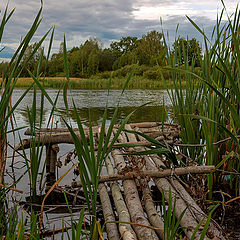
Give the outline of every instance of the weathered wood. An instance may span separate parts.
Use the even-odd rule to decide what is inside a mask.
[[[56,180],[56,171],[57,153],[59,152],[59,148],[57,144],[48,144],[50,145],[46,145],[46,167],[47,179],[47,183],[49,186],[53,184]]]
[[[44,145],[53,144],[66,143],[73,144],[73,140],[71,134],[69,133],[59,133],[57,134],[47,134],[39,135],[33,138],[25,139],[21,140],[21,142],[13,149],[17,150],[26,149],[30,147],[32,142],[34,142],[37,144]],[[81,139],[80,135],[77,133],[76,133],[79,138]],[[87,134],[86,136],[87,140],[89,137]]]
[[[101,182],[98,186],[98,190],[101,202],[104,218],[104,219],[106,223],[106,230],[108,237],[109,240],[119,240],[119,235],[117,225],[115,222],[116,221],[115,218],[111,204],[111,203],[106,186],[102,183]]]
[[[120,188],[116,182],[113,182],[109,184],[111,189],[112,195],[116,209],[119,219],[120,223],[119,224],[119,231],[122,239],[125,240],[135,240],[138,238],[137,237],[130,224],[126,224],[122,222],[131,222],[130,215],[128,210],[121,192]],[[109,157],[108,157],[105,162],[106,167],[109,174],[114,174],[114,171],[112,163]]]
[[[152,199],[150,190],[147,181],[140,180],[140,183],[143,188],[143,195],[144,207],[148,216],[148,218],[150,222],[152,225],[153,226],[158,228],[159,229],[155,230],[158,236],[162,239],[164,239],[164,223],[160,217],[157,211]],[[146,168],[142,161],[139,161],[137,157],[135,157],[135,163],[138,167],[140,169],[146,170]],[[127,132],[126,134],[128,138],[129,141],[135,141],[137,140],[134,134],[130,133]],[[136,147],[132,149],[133,151],[136,149],[140,151],[145,150],[141,147]],[[132,130],[131,126],[127,125],[126,124],[126,129],[130,130],[131,131]]]
[[[172,180],[171,178],[171,184],[178,192],[182,197],[187,202],[190,207],[191,205],[191,210],[199,221],[201,221],[203,218],[207,219],[207,217],[208,217],[196,203],[183,186],[177,180],[173,178]],[[211,221],[208,230],[209,234],[211,231],[211,235],[215,236],[219,239],[225,239],[223,236],[222,232],[218,229],[215,222]],[[164,165],[160,158],[156,156],[152,158],[153,159],[156,165],[159,167]]]
[[[146,226],[150,226],[150,224],[145,215],[139,197],[137,188],[135,182],[132,180],[124,180],[123,182],[123,186],[125,199],[131,218],[132,222],[139,224],[145,225]],[[134,228],[138,237],[139,238],[144,240],[153,239],[158,239],[158,238],[154,230],[147,228],[141,227],[143,226],[133,225]],[[122,169],[127,166],[122,155],[118,155],[122,153],[117,149],[112,151],[112,155],[114,159],[115,165],[119,171],[124,170]]]
[[[185,167],[181,168],[169,169],[153,171],[146,171],[148,170],[142,171],[135,171],[125,172],[122,174],[112,174],[101,176],[99,180],[99,183],[122,180],[131,180],[129,179],[152,177],[163,178],[171,176],[175,174],[175,175],[179,175],[194,174],[206,174],[211,172],[214,170],[215,166],[192,166],[190,167]],[[77,187],[81,186],[80,182],[75,181],[72,185],[72,187]]]

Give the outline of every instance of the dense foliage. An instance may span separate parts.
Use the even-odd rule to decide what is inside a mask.
[[[139,62],[139,70],[136,75],[152,80],[159,78],[159,75],[157,71],[157,65],[163,66],[166,65],[166,56],[165,49],[163,45],[163,34],[154,30],[144,35],[140,38],[128,36],[127,37],[123,37],[118,41],[112,42],[109,48],[103,48],[101,41],[96,38],[90,38],[78,47],[74,47],[67,52],[69,63],[69,72],[71,77],[87,78],[97,74],[99,78],[108,78],[111,71],[115,71],[115,77],[125,77],[132,69],[130,66]],[[64,77],[63,43],[60,43],[59,53],[55,53],[51,56],[46,69],[46,57],[43,55],[41,72],[46,72],[46,75],[50,77]],[[181,42],[184,46],[185,51],[188,51],[189,61],[191,64],[193,56],[195,59],[201,51],[199,44],[196,39],[186,40],[184,38],[176,39],[176,42]],[[20,77],[29,77],[29,71],[35,74],[37,70],[37,66],[43,49],[39,48],[22,72]],[[23,66],[36,45],[38,43],[33,43],[28,46],[21,62],[22,67]],[[0,63],[0,73],[4,74],[8,66],[8,63]],[[183,48],[177,50],[179,55],[183,55]],[[199,59],[195,64],[199,65]],[[185,64],[181,60],[180,64]],[[175,42],[172,49],[176,46]]]

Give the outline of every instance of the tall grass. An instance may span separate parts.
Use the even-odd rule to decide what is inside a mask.
[[[173,108],[177,122],[182,126],[181,138],[183,143],[192,145],[201,144],[205,144],[205,147],[200,147],[192,146],[181,148],[181,150],[187,157],[185,164],[192,160],[199,164],[215,165],[222,170],[226,170],[235,172],[239,172],[239,154],[238,156],[239,144],[236,137],[239,132],[240,127],[239,114],[240,95],[239,76],[240,70],[239,66],[240,56],[239,22],[240,16],[238,6],[234,13],[227,21],[223,21],[223,14],[228,14],[223,2],[223,10],[217,18],[216,24],[213,30],[211,38],[207,37],[203,30],[201,30],[195,22],[188,18],[195,28],[202,34],[204,43],[204,49],[203,57],[199,56],[201,72],[196,75],[192,70],[194,67],[194,58],[192,66],[189,66],[189,60],[187,56],[188,49],[183,50],[184,65],[177,68],[179,62],[176,51],[173,53],[164,39],[166,48],[168,64],[172,67],[166,69],[171,70],[174,83],[174,90],[169,90],[169,95],[173,104]],[[208,178],[210,197],[214,186],[219,186],[224,179],[221,174],[216,174],[214,178],[212,173]],[[238,195],[240,187],[238,177],[231,174],[230,188]],[[182,80],[180,76],[182,73],[186,74],[186,89],[181,88]],[[231,160],[225,161],[225,156],[233,150],[234,153]],[[230,136],[233,141],[224,141],[218,144],[213,144]]]

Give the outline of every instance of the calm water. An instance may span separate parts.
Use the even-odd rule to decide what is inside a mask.
[[[146,106],[138,109],[131,119],[131,122],[156,121],[161,121],[163,98],[166,106],[170,105],[166,90],[126,90],[122,97],[120,98],[121,92],[121,90],[111,90],[108,94],[108,90],[73,90],[68,93],[68,102],[71,122],[74,122],[73,106],[72,101],[74,101],[78,109],[80,117],[85,125],[88,125],[89,119],[89,115],[94,125],[98,124],[101,122],[105,106],[108,101],[109,110],[108,115],[108,119],[111,119],[115,107],[120,99],[120,107],[119,112],[118,121],[120,121],[138,107],[146,103],[151,102]],[[33,98],[33,92],[29,92],[15,112],[15,116],[18,126],[28,125],[27,106],[31,109]],[[61,91],[57,103],[58,112],[56,112],[54,121],[55,127],[66,127],[62,119],[68,120],[62,94]],[[44,107],[44,121],[47,122],[51,112],[51,106],[47,100],[45,100]],[[25,89],[16,89],[14,92],[12,101],[16,102],[23,93]],[[59,90],[52,89],[48,89],[47,92],[53,101],[54,101]],[[40,111],[40,103],[41,95],[40,91],[37,93],[38,111]]]
[[[82,122],[87,126],[89,122],[89,116],[94,125],[101,124],[103,114],[107,101],[108,103],[108,122],[111,118],[114,110],[119,100],[121,94],[121,90],[111,90],[108,94],[108,90],[75,90],[68,92],[69,116],[66,113],[65,105],[63,99],[62,93],[60,93],[57,103],[57,112],[55,112],[53,122],[55,127],[66,127],[63,119],[76,125],[73,108],[73,101],[75,102]],[[135,109],[144,104],[150,102],[148,105],[138,109],[131,118],[130,122],[157,121],[161,121],[162,115],[162,105],[164,100],[166,106],[170,108],[170,103],[166,90],[126,90],[120,100],[119,109],[118,122],[119,122]],[[16,198],[14,202],[24,200],[29,194],[30,188],[28,175],[26,172],[26,164],[24,159],[20,156],[15,156],[14,163],[14,168],[11,167],[12,159],[10,155],[7,161],[6,183],[10,185],[21,177],[21,180],[17,183],[16,188],[21,190],[25,193],[22,195],[14,194]],[[27,110],[27,108],[31,109],[33,98],[33,92],[29,92],[21,103],[14,112],[17,127],[25,126],[27,128],[29,125]],[[61,228],[62,220],[63,217],[65,221],[69,218],[69,214],[48,214],[48,217],[44,216],[44,221],[50,229],[54,227]],[[75,147],[73,145],[65,144],[59,144],[60,150],[58,154],[58,159],[64,164],[67,153]],[[51,113],[52,108],[48,101],[45,99],[44,108],[44,123],[46,124]],[[70,173],[63,180],[60,185],[70,185],[72,180],[76,177],[77,181],[80,178]],[[13,105],[24,92],[24,89],[15,89],[12,98]],[[73,164],[68,165],[57,169],[58,177],[62,176]],[[47,92],[54,102],[55,99],[59,90],[47,89]],[[13,135],[9,135],[8,141],[13,145],[15,145],[19,143],[18,137],[13,138]],[[40,112],[41,91],[40,90],[37,94],[38,111]],[[43,152],[40,170],[43,169],[43,165],[45,158],[45,148]],[[19,131],[22,138],[28,137],[23,135],[25,129],[20,131]],[[25,152],[29,158],[29,149]],[[11,149],[7,152],[12,155]],[[13,200],[13,197],[8,200]]]

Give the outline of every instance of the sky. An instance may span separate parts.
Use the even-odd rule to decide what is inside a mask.
[[[222,11],[222,4],[220,0],[184,0],[186,1],[178,0],[45,0],[42,15],[43,19],[33,41],[37,41],[53,26],[55,26],[54,42],[52,52],[58,52],[60,44],[63,40],[64,34],[66,35],[68,50],[74,46],[78,46],[91,37],[96,37],[102,42],[104,47],[108,47],[111,42],[120,40],[121,37],[128,36],[140,37],[148,32],[152,30],[163,31],[168,32],[170,44],[172,43],[176,36],[180,35],[184,37],[197,38],[201,43],[201,36],[188,20],[186,15],[195,21],[209,35],[216,21],[216,16]],[[22,37],[24,37],[31,25],[40,7],[40,0],[9,0],[9,10],[15,8],[15,12],[7,24],[1,44],[8,47],[6,50],[10,51],[9,48],[16,49]],[[224,2],[227,8],[229,14],[235,10],[239,1],[231,0],[225,0]],[[8,0],[0,0],[1,18]],[[49,39],[43,44],[47,47]],[[178,32],[176,35],[176,28],[179,23]]]

